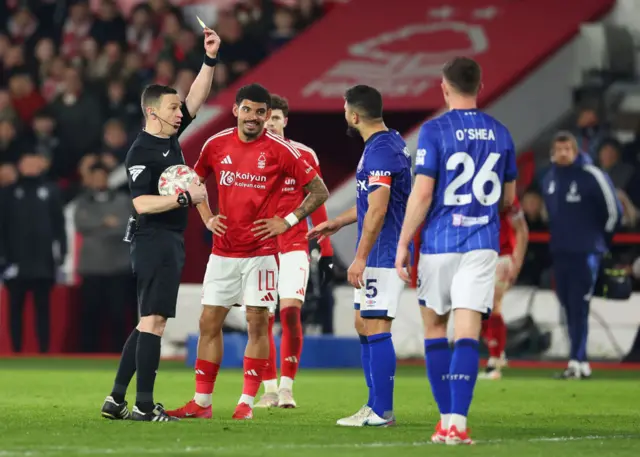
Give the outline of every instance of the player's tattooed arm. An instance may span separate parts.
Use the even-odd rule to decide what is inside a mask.
[[[302,220],[311,214],[327,200],[329,196],[329,192],[323,180],[319,176],[315,176],[304,188],[307,194],[306,197],[298,208],[294,212],[295,216],[300,220]]]

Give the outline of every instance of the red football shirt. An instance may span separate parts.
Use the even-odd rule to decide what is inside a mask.
[[[309,229],[306,218],[278,237],[278,247],[280,253],[284,253],[302,250],[308,252],[309,241],[305,238]],[[305,197],[305,192],[303,186],[297,184],[296,179],[292,177],[287,177],[278,204],[277,216],[284,217],[299,207]],[[318,158],[314,150],[303,144],[292,140],[286,140],[299,151],[303,159],[312,166],[318,175],[321,176]],[[325,205],[322,205],[310,215],[314,226],[326,221],[328,219]],[[320,242],[321,256],[332,256],[333,252],[330,240],[328,238]]]
[[[515,248],[516,242],[515,232],[512,221],[519,218],[524,217],[518,198],[516,197],[512,205],[508,208],[502,211],[500,215],[500,256],[508,256],[512,255]]]
[[[236,127],[219,132],[206,141],[194,169],[202,179],[214,174],[217,184],[219,214],[226,216],[224,222],[227,227],[226,233],[222,237],[214,235],[212,253],[220,256],[244,258],[277,254],[277,241],[275,237],[262,241],[251,231],[256,220],[270,218],[277,214],[278,200],[287,177],[292,177],[303,186],[309,183],[317,174],[312,166],[302,158],[300,152],[284,140],[268,132],[263,133],[259,138],[252,142],[246,143],[239,139]]]

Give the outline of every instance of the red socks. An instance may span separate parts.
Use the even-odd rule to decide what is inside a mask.
[[[486,329],[483,322],[483,337],[485,340],[489,350],[489,356],[495,358],[500,358],[502,353],[505,349],[506,345],[507,332],[507,328],[501,315],[499,314],[492,314],[486,322]]]
[[[281,318],[282,328],[281,357],[281,376],[294,379],[298,369],[302,349],[303,339],[303,334],[301,320],[301,309],[297,307],[288,307],[281,310],[280,314]]]
[[[196,393],[201,394],[212,394],[215,382],[220,366],[212,362],[200,359],[197,359],[195,364],[196,384]]]
[[[269,353],[268,364],[265,369],[262,377],[264,381],[272,380],[277,379],[277,373],[276,360],[277,354],[275,342],[273,334],[273,328],[275,320],[275,316],[270,316],[269,319],[268,336],[270,344]]]
[[[243,364],[244,375],[243,394],[251,397],[255,397],[258,391],[263,378],[264,372],[269,363],[268,359],[258,359],[250,358],[245,356]]]

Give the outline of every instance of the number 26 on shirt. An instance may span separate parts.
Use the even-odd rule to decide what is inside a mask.
[[[473,159],[467,152],[456,152],[450,156],[446,163],[446,169],[449,171],[454,171],[462,164],[462,173],[450,182],[444,192],[444,204],[448,206],[460,206],[470,204],[474,199],[484,206],[491,206],[498,202],[502,193],[500,177],[493,169],[500,158],[500,154],[494,152],[490,153],[480,168],[476,171],[476,167]],[[456,193],[461,187],[469,182],[471,181],[472,193]],[[491,189],[489,193],[485,192],[487,183],[491,183]]]

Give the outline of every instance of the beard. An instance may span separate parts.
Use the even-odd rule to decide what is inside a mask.
[[[255,125],[257,127],[255,131],[251,130],[249,130],[244,124],[242,130],[242,131],[245,136],[252,139],[256,138],[262,133],[264,129],[264,125],[261,126],[259,123]]]
[[[349,126],[348,125],[346,132],[347,136],[354,138],[357,138],[361,136],[360,132],[355,127]]]

